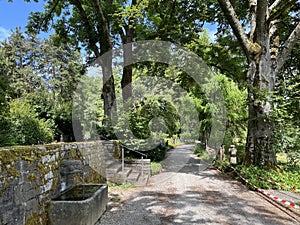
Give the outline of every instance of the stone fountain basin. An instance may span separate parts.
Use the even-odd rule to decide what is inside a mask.
[[[50,205],[49,217],[52,225],[94,225],[105,211],[107,206],[108,198],[108,189],[107,184],[82,184],[74,187],[63,192],[55,198],[51,200]]]

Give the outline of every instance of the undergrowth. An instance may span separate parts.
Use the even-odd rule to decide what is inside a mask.
[[[160,162],[151,162],[151,175],[155,175],[160,173],[162,169],[162,166]]]
[[[114,189],[118,189],[123,190],[133,188],[137,187],[136,186],[132,184],[128,183],[124,184],[108,184],[109,188]]]
[[[285,187],[288,186],[296,189],[300,189],[300,166],[290,166],[286,164],[282,164],[277,169],[273,170],[267,170],[252,166],[238,165],[234,168],[239,172],[240,175],[259,188],[264,189],[278,189],[290,191],[294,191],[295,190]],[[229,162],[215,162],[214,165],[224,172],[230,174],[236,178],[244,183],[241,178],[237,175],[235,171],[229,167],[228,168]],[[261,179],[257,177],[259,176],[270,179],[276,182],[281,184],[285,184],[287,186],[282,186]],[[249,188],[254,189],[250,184],[246,184]]]

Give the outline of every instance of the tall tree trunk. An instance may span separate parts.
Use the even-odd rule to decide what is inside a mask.
[[[135,19],[129,16],[128,20],[128,24],[127,24],[119,31],[122,41],[123,45],[123,57],[125,66],[124,66],[123,70],[123,74],[121,82],[122,94],[123,101],[126,102],[132,95],[132,76],[133,72],[131,63],[132,55],[132,46],[134,31],[134,24]],[[136,0],[132,0],[131,5],[131,7],[138,5]]]
[[[121,80],[121,84],[123,101],[126,102],[132,95],[132,73],[133,75],[132,65],[127,63],[130,63],[132,56],[132,45],[130,44],[126,44],[123,48],[123,52],[124,62],[126,66],[124,66],[123,71],[123,75]],[[132,41],[132,37],[131,40],[126,43],[131,43]]]
[[[246,156],[249,157],[245,159],[248,164],[252,164],[257,166],[270,167],[274,167],[276,164],[276,154],[272,149],[272,119],[270,118],[273,107],[271,100],[271,94],[274,90],[275,78],[275,71],[273,70],[270,49],[270,28],[267,22],[268,10],[268,1],[259,1],[256,11],[256,25],[253,36],[253,42],[261,46],[260,50],[249,55],[248,60],[249,61],[248,80],[248,131],[246,147]]]
[[[95,9],[95,13],[99,22],[96,30],[92,22],[91,23],[83,3],[79,0],[70,0],[71,4],[73,4],[79,11],[82,20],[85,27],[87,31],[88,37],[88,43],[89,49],[91,49],[97,58],[101,60],[101,64],[103,75],[103,83],[102,96],[104,103],[104,114],[105,118],[104,123],[105,125],[110,126],[109,120],[112,116],[113,111],[116,106],[115,102],[116,98],[115,93],[114,79],[112,73],[112,44],[109,27],[109,23],[103,12],[102,7],[99,0],[89,1],[90,5]],[[108,3],[112,4],[112,0]],[[100,44],[100,49],[98,48]]]
[[[248,75],[248,128],[246,148],[246,152],[245,163],[248,165],[252,164],[258,166],[270,168],[276,166],[276,153],[272,147],[272,121],[270,117],[270,114],[273,108],[270,96],[271,91],[274,89],[274,73],[271,69],[271,63],[269,54],[262,54],[259,60],[254,59],[250,63]]]
[[[104,114],[105,118],[104,121],[104,125],[110,126],[110,122],[109,122],[113,115],[113,111],[117,110],[116,109],[116,106],[115,99],[116,101],[114,80],[112,72],[112,56],[111,54],[107,54],[102,62],[103,78],[103,83],[102,96],[104,103]]]
[[[116,99],[115,90],[114,80],[112,70],[112,43],[109,28],[109,24],[104,14],[101,6],[99,1],[92,1],[93,6],[96,10],[97,16],[100,22],[97,28],[100,32],[99,31],[100,52],[102,59],[101,64],[103,72],[103,84],[102,95],[104,103],[104,117],[105,115],[104,124],[110,127],[110,118],[112,118],[113,112],[117,108],[115,103]]]
[[[252,164],[263,167],[273,167],[276,163],[276,153],[272,146],[272,122],[270,115],[273,109],[271,95],[274,90],[275,76],[280,70],[300,37],[300,23],[298,23],[284,44],[279,53],[279,37],[277,29],[277,25],[279,18],[298,0],[284,1],[275,1],[270,5],[269,0],[249,0],[250,24],[250,36],[247,35],[238,17],[230,0],[218,0],[220,6],[248,60],[248,110],[249,114],[248,123],[248,129],[245,161],[247,165]]]

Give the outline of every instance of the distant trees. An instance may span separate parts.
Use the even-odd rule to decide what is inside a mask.
[[[199,56],[217,73],[216,80],[224,93],[228,114],[227,134],[224,143],[229,144],[234,139],[245,139],[245,132],[247,132],[245,163],[270,168],[276,166],[276,154],[280,138],[293,137],[280,149],[297,149],[297,133],[299,129],[299,101],[297,89],[299,85],[299,67],[300,3],[296,0],[289,1],[267,0],[236,1],[222,0],[191,1],[185,0],[176,1],[138,0],[134,1],[116,0],[103,1],[73,0],[64,1],[46,0],[44,12],[31,12],[27,30],[35,32],[46,31],[50,28],[54,28],[56,35],[50,39],[40,43],[34,35],[27,36],[25,41],[21,34],[14,33],[10,39],[11,43],[3,45],[7,59],[0,61],[1,70],[8,75],[2,79],[10,81],[8,85],[0,81],[3,116],[5,106],[15,98],[26,97],[27,101],[34,106],[40,118],[50,119],[57,125],[55,134],[70,133],[70,117],[72,94],[82,70],[78,50],[83,48],[86,54],[87,65],[95,59],[110,51],[113,47],[139,40],[160,40],[173,42],[189,49]],[[199,87],[194,80],[182,71],[176,71],[164,63],[142,62],[135,65],[128,65],[123,68],[123,76],[119,79],[123,90],[122,97],[124,103],[132,94],[131,82],[135,79],[134,71],[143,75],[163,77],[179,85],[187,92],[196,106],[201,128],[198,137],[205,143],[211,130],[211,110],[215,107],[207,101],[204,93],[214,86]],[[104,122],[108,122],[115,107],[117,81],[118,76],[113,76],[111,55],[107,54],[106,60],[99,62],[103,72],[102,94],[103,102],[103,115],[93,106],[92,112],[96,112],[105,118]],[[210,41],[206,30],[202,36],[204,22],[215,23],[218,27],[218,33],[214,41]],[[135,50],[128,44],[123,58],[126,65]],[[91,118],[87,109],[83,114],[83,118]],[[95,122],[91,120],[85,129]],[[126,85],[129,93],[123,92]],[[282,129],[290,125],[293,129]],[[244,111],[247,104],[248,112]],[[247,102],[244,98],[247,93]],[[247,119],[247,128],[244,126]],[[105,128],[100,128],[105,133]]]
[[[78,52],[74,51],[69,45],[63,45],[59,47],[54,44],[54,35],[50,39],[42,40],[38,39],[35,35],[24,35],[18,28],[7,40],[1,43],[1,75],[3,78],[1,84],[1,109],[2,121],[1,132],[8,134],[1,137],[10,136],[2,139],[0,145],[15,144],[32,144],[52,141],[54,137],[57,141],[63,134],[67,140],[74,140],[72,128],[72,99],[77,86],[78,81],[83,72],[83,68],[82,61]],[[35,139],[27,139],[31,134]],[[25,136],[20,138],[21,132]],[[21,112],[18,108],[22,109]]]
[[[100,62],[103,73],[103,81],[102,97],[104,101],[104,115],[109,118],[112,116],[112,112],[115,105],[115,90],[114,79],[112,75],[112,58],[109,54],[113,46],[113,41],[111,35],[111,19],[112,15],[115,11],[116,7],[112,0],[108,1],[71,0],[65,1],[47,0],[45,6],[45,12],[33,12],[30,17],[28,27],[31,32],[38,32],[41,30],[47,31],[51,26],[56,32],[57,36],[56,41],[62,43],[69,44],[77,48],[83,47],[86,51],[89,59],[92,61],[106,53],[106,57]]]

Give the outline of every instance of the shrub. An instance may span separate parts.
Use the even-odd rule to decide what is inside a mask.
[[[151,150],[145,151],[139,151],[144,154],[145,154],[147,159],[149,159],[153,162],[159,162],[163,160],[165,158],[168,147],[165,147],[161,145],[160,145],[155,148]],[[128,158],[141,158],[141,156],[140,154],[133,151],[127,150],[125,147],[125,157]]]
[[[5,113],[1,114],[0,115],[0,146],[7,146],[12,145],[12,141],[13,142],[11,133],[9,132],[11,125],[10,121]]]
[[[160,173],[162,169],[162,167],[161,163],[157,162],[151,162],[151,175],[155,175]]]
[[[296,189],[300,189],[299,179],[300,171],[300,166],[294,167],[296,166],[285,165],[276,170],[267,170],[253,166],[238,165],[236,168],[238,172],[239,170],[240,175],[256,186],[263,189],[276,189],[291,190],[283,186],[280,186],[264,180],[257,177],[262,175],[262,177],[271,179],[279,183],[281,183],[291,187],[295,187]],[[233,175],[240,179],[236,173],[228,166],[229,162],[215,162],[214,166],[216,166],[224,172],[229,172]],[[254,187],[247,185],[252,189]]]
[[[9,118],[11,126],[10,131],[12,135],[12,144],[19,145],[29,145],[43,143],[48,143],[53,141],[53,135],[50,128],[50,124],[43,120],[38,118],[36,113],[28,103],[25,103],[20,100],[15,100],[10,103],[10,109]]]
[[[194,149],[193,152],[194,150],[194,155],[195,153],[198,157],[202,158],[206,156],[207,154],[206,150],[205,149],[205,145],[203,145],[197,144]]]
[[[163,160],[165,158],[166,154],[167,148],[161,145],[155,148],[155,149],[144,152],[144,154],[146,154],[148,159],[152,159],[150,160],[154,162],[159,162]]]

